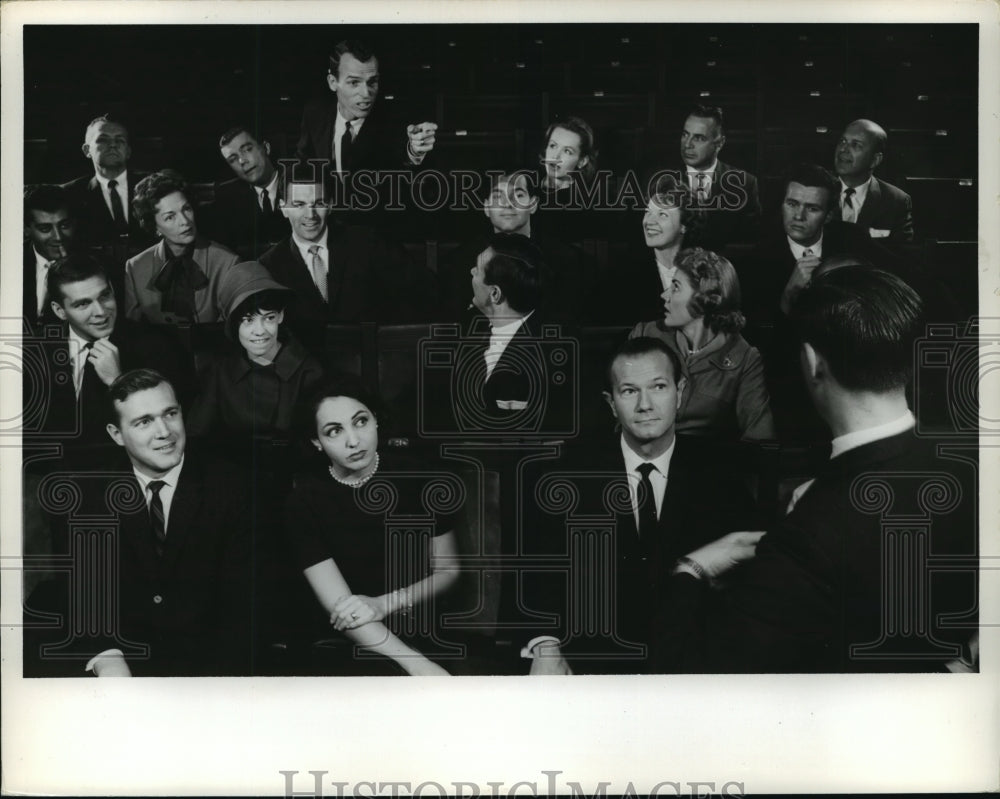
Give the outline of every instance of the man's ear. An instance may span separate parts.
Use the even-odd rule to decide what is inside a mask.
[[[271,147],[269,141],[265,140],[264,140],[262,144],[263,144],[263,149],[265,153],[269,156],[271,151]]]
[[[882,163],[884,156],[883,152],[875,153],[872,160],[871,169],[873,171]]]
[[[617,412],[611,393],[607,391],[603,391],[602,396],[609,406],[611,410],[612,414],[615,419],[618,419]]]
[[[330,71],[327,76],[327,83],[329,88],[332,92],[336,92],[338,83],[337,77]]]
[[[124,446],[124,442],[119,428],[115,424],[108,423],[106,426],[106,431],[114,442],[119,446]]]
[[[90,151],[90,144],[84,142],[81,147],[82,152],[88,160],[91,158]]]
[[[54,300],[50,300],[50,305],[53,312],[57,318],[63,321],[67,321],[67,316],[65,311],[61,305]]]
[[[285,218],[289,218],[288,211],[287,207],[284,200],[279,198],[278,203],[278,208],[282,214]]]
[[[802,361],[806,380],[811,382],[815,381],[824,374],[825,368],[825,363],[821,355],[807,342],[802,342]]]
[[[831,203],[831,206],[824,218],[823,224],[825,225],[829,224],[834,221],[837,217],[837,212],[839,211],[839,207],[835,203]]]
[[[681,403],[683,394],[687,384],[686,377],[682,376],[676,384],[677,407],[679,410]]]
[[[719,135],[719,142],[717,152],[721,152],[726,142],[726,138],[725,135]]]

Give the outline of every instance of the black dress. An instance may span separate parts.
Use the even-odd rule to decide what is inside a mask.
[[[378,471],[365,485],[353,489],[333,479],[324,465],[298,476],[286,507],[286,535],[298,568],[303,570],[332,557],[352,593],[375,597],[410,585],[430,575],[432,539],[457,529],[465,492],[460,477],[447,472],[417,468],[383,453]],[[357,674],[402,673],[382,656],[357,648],[329,624],[328,615],[313,595],[307,660],[324,662],[321,670]],[[427,654],[441,648],[437,633],[440,595],[414,607],[408,613],[395,613],[382,622],[406,643]]]

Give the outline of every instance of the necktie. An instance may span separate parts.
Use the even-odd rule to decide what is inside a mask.
[[[843,201],[842,218],[844,222],[856,223],[856,210],[853,205],[852,198],[855,193],[855,188],[849,187],[844,190]]]
[[[696,196],[699,202],[703,202],[707,201],[709,195],[708,184],[708,176],[702,172],[696,174]]]
[[[353,139],[351,127],[351,122],[347,122],[344,133],[341,140],[341,146],[340,150],[341,158],[341,162],[339,165],[340,171],[345,172],[349,171],[351,164],[351,159],[350,154],[353,143]]]
[[[41,320],[44,314],[47,303],[47,273],[53,262],[46,262],[42,267],[41,271],[36,274],[36,319]]]
[[[116,180],[109,180],[108,184],[110,200],[112,212],[112,217],[115,227],[122,228],[127,224],[125,213],[120,197],[117,191],[118,184]]]
[[[83,397],[85,386],[90,388],[90,385],[99,380],[93,365],[89,360],[89,353],[93,346],[92,342],[86,344],[80,349],[78,357],[81,359],[83,364],[78,373],[78,382],[76,388],[78,398]]]
[[[655,497],[650,479],[650,474],[656,467],[651,463],[642,463],[635,469],[641,474],[637,496],[639,523],[638,527],[640,538],[647,542],[654,539],[657,520]]]
[[[273,207],[270,199],[268,190],[266,188],[262,190],[261,199],[261,207],[262,213],[266,216],[270,216],[273,212]]]
[[[148,485],[151,496],[149,507],[149,514],[150,524],[153,535],[153,543],[158,557],[162,556],[166,539],[165,517],[160,492],[166,483],[161,480],[153,480]]]
[[[324,302],[328,302],[328,287],[327,276],[324,272],[320,249],[320,245],[312,245],[308,251],[311,256],[311,269],[313,280],[317,287],[322,297]]]
[[[805,249],[804,249],[802,254],[802,258],[805,258],[812,257],[814,253],[813,252],[811,248],[807,248]]]

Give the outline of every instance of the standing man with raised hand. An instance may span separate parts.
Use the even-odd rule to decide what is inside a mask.
[[[336,101],[316,101],[307,105],[304,111],[297,148],[298,158],[328,159],[334,172],[342,177],[347,173],[368,170],[402,169],[420,166],[434,147],[437,125],[433,121],[407,125],[405,131],[387,128],[376,108],[380,85],[379,62],[374,52],[367,44],[353,40],[344,40],[337,43],[330,55],[327,83]]]

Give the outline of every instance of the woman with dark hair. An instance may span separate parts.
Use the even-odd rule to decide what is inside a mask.
[[[568,242],[577,242],[597,235],[593,227],[597,221],[597,207],[604,195],[599,191],[589,191],[597,175],[597,151],[595,135],[590,125],[580,117],[569,117],[549,125],[545,135],[545,143],[539,159],[542,169],[539,181],[539,204],[538,223],[542,231]]]
[[[300,398],[321,380],[322,367],[283,326],[285,311],[291,292],[271,278],[265,267],[256,262],[238,263],[224,273],[219,285],[219,301],[222,308],[228,345],[204,370],[201,390],[188,415],[188,431],[193,435],[248,433],[261,438],[286,437],[292,427],[294,411]]]
[[[775,433],[760,353],[739,334],[746,322],[740,308],[740,286],[735,270],[727,259],[698,247],[681,250],[674,262],[676,267],[669,286],[661,295],[665,307],[663,319],[637,324],[629,337],[648,336],[660,338],[680,356],[685,384],[676,420],[677,432],[683,434],[754,440],[774,439]]]
[[[324,456],[321,463],[296,476],[294,489],[286,504],[286,532],[299,565],[337,637],[323,642],[331,651],[341,650],[345,661],[334,667],[349,673],[399,673],[399,668],[411,676],[448,674],[417,649],[433,624],[417,623],[434,619],[435,601],[457,581],[455,526],[464,495],[460,479],[451,475],[400,467],[398,459],[379,452],[379,404],[354,376],[343,375],[324,380],[303,405],[301,422],[312,447]],[[352,657],[355,646],[386,657],[391,663],[374,658]],[[422,519],[419,523],[391,524],[390,517],[397,519]]]
[[[159,237],[161,241],[127,261],[125,267],[125,313],[128,318],[160,324],[182,324],[216,322],[224,315],[218,297],[218,287],[223,273],[240,260],[236,254],[222,245],[199,236],[187,183],[172,169],[150,174],[136,185],[133,209],[143,229]]]

